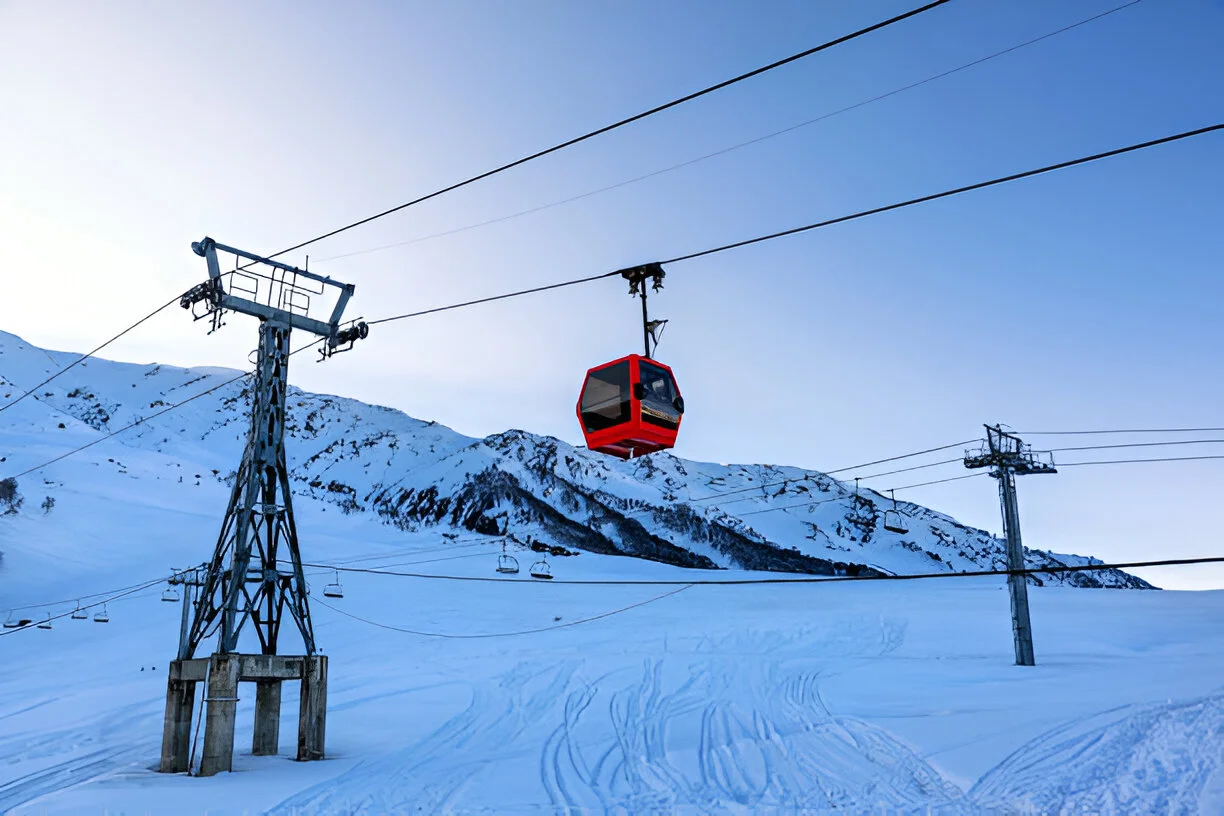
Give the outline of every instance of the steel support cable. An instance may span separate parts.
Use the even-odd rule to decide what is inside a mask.
[[[466,559],[477,557],[486,557],[500,554],[499,551],[491,550],[473,553],[466,553],[420,560],[413,560],[397,561],[393,559],[391,563],[378,565],[372,568],[379,569],[402,566],[408,566]],[[325,574],[336,568],[325,564],[302,562],[303,567],[317,570],[313,575]],[[354,561],[343,561],[338,564],[350,564]]]
[[[515,297],[547,291],[613,277],[619,277],[622,273],[619,270],[562,282],[477,299],[455,304],[427,309],[423,310],[375,320],[367,321],[367,325],[373,325],[422,316]]]
[[[1224,557],[1201,557],[1195,558],[1038,567],[1019,570],[985,570],[962,572],[815,577],[677,581],[621,580],[552,580],[551,585],[620,586],[679,586],[677,592],[696,586],[730,585],[729,586],[826,583],[858,581],[893,581],[1021,575],[1041,575],[1131,569],[1154,567],[1224,563]],[[384,571],[375,569],[337,566],[328,566],[330,570],[387,576],[468,582],[514,584],[543,584],[530,579],[510,579],[473,576],[453,576]],[[114,601],[166,580],[160,578],[90,605],[95,606]],[[37,627],[34,622],[26,626],[0,631],[0,637]],[[626,608],[568,624],[574,625],[614,614],[633,607]],[[410,632],[427,636],[446,637],[435,633]],[[49,619],[56,620],[71,615],[70,611]],[[664,596],[641,602],[638,606],[658,600]],[[337,612],[346,613],[315,598]]]
[[[872,461],[856,465],[822,472],[822,475],[830,476],[837,474],[910,458],[930,453],[937,452],[973,443],[976,439],[964,441],[926,449],[919,451]],[[807,481],[807,477],[766,482],[756,485],[715,493],[705,496],[689,499],[689,502],[705,501],[739,493],[759,490],[763,488]]]
[[[827,503],[847,500],[845,496],[833,497],[755,510],[731,515],[741,517],[798,508],[811,507]],[[965,475],[891,488],[888,490],[899,491],[987,475],[989,475],[984,472]],[[948,464],[946,462],[937,464]],[[879,491],[875,491],[879,495]]]
[[[1141,463],[1174,462],[1224,459],[1224,455],[1205,455],[1201,456],[1150,458],[1107,460],[1061,463],[1056,466],[1059,468],[1092,465],[1109,465],[1118,464]]]
[[[40,464],[6,478],[17,479],[61,461],[172,411],[245,378],[253,376],[256,371],[247,371],[173,404],[167,406],[148,416],[142,416],[127,425],[110,432],[79,447],[68,451]],[[318,345],[325,338],[321,338],[291,352],[290,356]]]
[[[105,348],[180,300],[182,294],[174,296],[174,298],[85,354],[81,356],[68,365],[9,402],[0,407],[0,413],[15,405],[34,393],[40,388],[48,384]]]
[[[1168,462],[1224,459],[1224,455],[1206,455],[1202,456],[1129,459],[1060,463],[1056,467],[1072,467],[1090,465],[1104,465],[1151,462]],[[980,472],[891,488],[892,492],[934,485],[982,476],[991,475],[985,472]],[[820,504],[830,501],[840,500],[842,496],[835,499],[825,499],[814,502],[800,503],[737,514],[743,516]],[[1070,448],[1064,450],[1090,450],[1095,448]],[[933,464],[947,464],[958,460],[947,460],[949,461]],[[875,474],[878,476],[891,474]],[[902,469],[911,470],[916,468]]]
[[[161,577],[123,592],[108,597],[101,601],[97,601],[80,608],[86,609],[104,605],[115,601],[165,581],[167,579]],[[58,620],[70,616],[77,609],[73,609],[56,615],[47,617],[40,621],[33,621],[27,625],[9,629],[0,630],[0,637],[17,633],[29,629],[37,628],[37,624]],[[14,609],[24,609],[33,607],[17,607]]]
[[[932,573],[828,576],[810,576],[787,578],[753,578],[718,580],[695,579],[681,580],[576,580],[554,579],[547,582],[526,578],[502,578],[482,576],[464,576],[403,572],[351,567],[336,567],[339,571],[396,577],[464,582],[509,584],[607,586],[705,586],[724,585],[733,586],[756,585],[832,583],[858,581],[893,581],[1021,575],[1036,575],[1102,571],[1152,567],[1224,563],[1224,556],[1076,565],[1060,565],[1010,570],[1006,569]]]
[[[1043,174],[1201,135],[1224,129],[1224,122],[1161,138],[1001,177],[851,214],[679,256],[659,263],[670,264],[702,257],[729,250],[854,220],[927,202]],[[372,325],[431,314],[609,278],[621,276],[621,270],[557,283],[389,317],[366,322]]]
[[[777,137],[866,106],[949,76],[1106,17],[1131,6],[1137,5],[1141,0],[1132,1],[986,56],[873,97],[796,124],[698,157],[590,191],[495,218],[398,242],[322,258],[320,262],[342,259],[414,244],[504,222],[581,200],[671,172]]]
[[[892,491],[900,491],[957,481],[990,475],[983,471],[959,476],[935,480],[919,483],[890,488],[888,489]]]
[[[414,630],[381,623],[350,613],[316,597],[314,601],[340,614],[355,620],[380,628],[418,636],[445,639],[481,639],[507,637],[543,633],[588,623],[617,615],[655,602],[677,594],[691,588],[691,584],[636,603],[596,615],[551,626],[508,632],[463,634],[427,632]]]
[[[955,463],[963,462],[962,458],[956,458],[898,469],[856,478],[856,480],[865,480]],[[790,483],[803,484],[804,479],[794,479],[783,482],[768,482],[748,488],[740,488],[722,495],[760,490],[767,487],[786,485]],[[788,507],[810,506],[827,502],[841,500],[845,497],[839,496],[831,498],[790,505]],[[733,515],[752,515],[786,508],[768,508],[761,510],[751,511]],[[732,504],[750,500],[752,496],[727,501],[723,504]],[[720,494],[702,497],[703,500],[718,498]],[[867,488],[878,494],[882,496],[881,492],[871,488]],[[891,488],[894,490],[906,488]]]
[[[1027,431],[1015,432],[1020,436],[1072,435],[1110,435],[1166,433],[1194,433],[1224,432],[1224,427],[1209,427],[1207,428],[1175,428],[1153,429],[1119,429],[1097,430],[1061,431],[1041,431],[1035,432]]]
[[[617,129],[714,92],[900,22],[946,4],[949,0],[935,0],[922,6],[826,42],[822,44],[699,90],[536,152],[349,224],[290,247],[267,257],[273,258],[318,242],[482,180]]]
[[[1035,176],[1202,135],[1224,129],[1224,122],[1136,144],[1005,176],[858,212],[848,215],[822,221],[671,258],[658,262],[664,265],[690,260],[750,245],[907,207]]]
[[[908,472],[955,463],[962,463],[964,458],[958,457],[957,458],[944,460],[892,470],[860,477],[854,477],[858,480],[866,480],[879,478],[885,476]]]
[[[43,602],[10,607],[7,611],[21,611],[79,603],[83,600],[101,597],[109,594],[131,590],[140,590],[149,586],[149,581],[99,592],[85,594],[72,598],[51,602]],[[80,607],[85,610],[103,602],[99,602]],[[160,578],[159,581],[165,581],[165,578]]]
[[[1050,452],[1087,451],[1126,448],[1162,447],[1167,446],[1209,444],[1224,443],[1224,439],[1210,439],[1176,440],[1168,441],[1112,444],[1055,448],[1049,449]]]

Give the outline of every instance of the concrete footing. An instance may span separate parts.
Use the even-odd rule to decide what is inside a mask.
[[[258,680],[256,684],[255,719],[252,747],[252,754],[257,755],[274,755],[278,753],[281,700],[281,681],[273,680]]]
[[[256,755],[273,755],[278,752],[281,685],[285,680],[297,680],[301,683],[297,760],[304,761],[324,758],[326,712],[327,656],[300,656],[215,654],[209,657],[171,662],[169,671],[160,770],[166,774],[190,771],[193,712],[196,684],[206,681],[203,752],[198,773],[204,777],[231,770],[239,683],[252,682],[256,683],[255,720],[252,753]]]

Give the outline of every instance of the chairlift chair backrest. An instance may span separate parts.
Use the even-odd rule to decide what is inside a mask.
[[[886,530],[894,533],[903,534],[908,533],[908,527],[906,527],[901,512],[894,510],[886,510],[884,515],[882,527]]]

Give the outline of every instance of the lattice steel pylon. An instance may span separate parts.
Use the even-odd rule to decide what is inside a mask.
[[[225,310],[257,316],[261,321],[256,368],[252,385],[251,426],[214,553],[208,567],[187,637],[180,649],[179,660],[191,658],[200,644],[219,627],[218,653],[236,652],[239,636],[248,619],[253,625],[263,654],[276,654],[283,613],[287,607],[302,637],[306,655],[316,653],[293,509],[284,441],[288,363],[291,330],[297,328],[325,338],[324,357],[346,349],[369,332],[364,322],[341,330],[338,325],[354,286],[220,244],[207,237],[191,246],[194,252],[207,260],[209,280],[185,294],[180,305],[192,309],[196,319],[210,317],[214,331],[221,326]],[[323,295],[328,287],[338,288],[337,302],[327,323],[309,317],[310,295]],[[235,270],[222,273],[217,255],[218,250],[235,256]],[[230,290],[252,295],[247,299],[227,292],[223,278],[230,276]],[[246,271],[260,266],[272,269],[270,274]],[[289,556],[287,565],[281,566],[282,546]],[[202,314],[193,309],[199,302],[208,306]],[[238,258],[250,262],[238,269]]]
[[[1017,436],[1003,431],[1000,426],[986,426],[987,439],[979,450],[966,451],[963,462],[966,468],[974,469],[992,467],[991,475],[999,481],[1000,502],[1007,547],[1008,584],[1013,626],[1015,661],[1017,665],[1034,666],[1035,660],[1027,591],[1027,578],[1023,572],[1025,566],[1014,475],[1057,474],[1051,453],[1034,451]]]
[[[212,558],[193,580],[200,589],[169,670],[160,770],[169,773],[189,772],[194,761],[192,725],[196,683],[206,682],[204,744],[198,772],[202,777],[232,769],[234,731],[239,682],[257,684],[252,754],[267,755],[278,753],[281,685],[286,680],[301,681],[297,759],[314,760],[324,757],[328,660],[315,646],[295,521],[284,440],[291,330],[304,330],[324,339],[322,358],[347,349],[369,332],[365,322],[351,322],[341,330],[340,321],[354,286],[220,244],[207,237],[191,248],[207,261],[209,279],[183,295],[181,303],[197,320],[210,318],[212,332],[221,327],[227,310],[250,315],[261,320],[248,437]],[[283,617],[287,608],[301,636],[304,650],[295,656],[278,652]],[[334,294],[336,301],[326,322],[310,317],[311,298]],[[239,654],[239,638],[249,620],[260,643],[259,654]],[[195,658],[197,648],[217,632],[217,649],[208,657]],[[234,256],[234,269],[221,272],[218,252]]]

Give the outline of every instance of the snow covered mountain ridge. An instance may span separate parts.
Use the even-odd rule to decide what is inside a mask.
[[[558,555],[582,551],[633,556],[687,567],[765,570],[822,575],[951,572],[1005,568],[1003,541],[918,504],[897,502],[910,530],[903,535],[885,530],[880,521],[890,502],[871,490],[860,491],[818,471],[771,465],[724,465],[687,461],[665,452],[624,462],[518,429],[477,440],[443,426],[346,398],[307,393],[290,386],[286,440],[296,493],[328,502],[344,513],[369,515],[408,532],[436,527],[543,541]],[[158,417],[152,414],[236,376],[231,370],[117,363],[95,358],[82,363],[7,412],[0,423],[0,478],[35,466],[142,418],[141,425],[74,456],[97,463],[99,478],[136,480],[147,478],[179,480],[232,479],[247,433],[250,395],[245,378]],[[78,355],[46,351],[0,331],[0,398],[7,402],[76,359]],[[1087,587],[1152,588],[1148,583],[1121,571],[1031,577],[1032,582]],[[35,499],[17,512],[36,513],[42,492],[53,500],[58,476],[55,465],[20,479],[18,492]],[[160,455],[161,472],[128,470],[115,451],[127,448]],[[1027,550],[1030,567],[1089,564],[1090,558]]]

